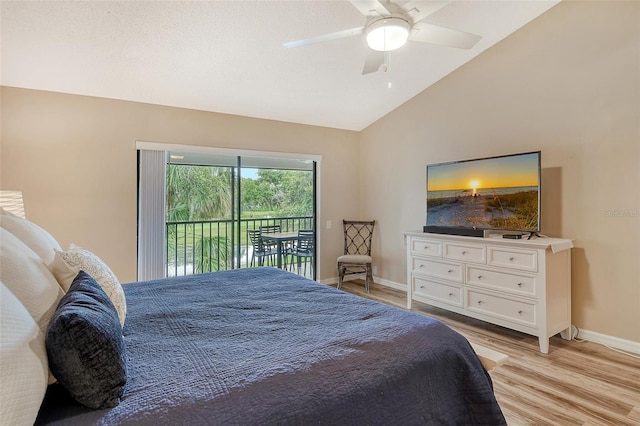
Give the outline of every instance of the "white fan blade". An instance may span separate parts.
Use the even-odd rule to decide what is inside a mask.
[[[409,40],[452,47],[463,49],[471,49],[482,37],[478,35],[438,26],[422,22],[418,22],[413,25],[409,36]]]
[[[364,16],[389,16],[390,12],[377,0],[349,0]]]
[[[322,35],[306,39],[288,42],[282,45],[288,48],[293,48],[323,42],[345,38],[355,36],[363,33],[364,27],[355,28]]]
[[[372,50],[373,49],[369,49],[365,60],[365,64],[363,70],[362,75],[364,75],[376,72],[379,70],[380,66],[384,64],[384,56],[385,52]]]
[[[407,13],[414,23],[419,21],[443,8],[451,3],[450,1],[411,1],[403,5],[400,5],[403,10]]]

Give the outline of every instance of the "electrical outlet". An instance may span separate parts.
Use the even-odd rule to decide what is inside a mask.
[[[331,220],[327,220],[326,223],[326,229],[331,229],[332,227],[332,222]]]

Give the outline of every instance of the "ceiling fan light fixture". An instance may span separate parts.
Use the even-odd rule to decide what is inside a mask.
[[[409,35],[410,27],[409,23],[404,19],[396,17],[386,17],[373,22],[366,29],[366,38],[368,46],[372,49],[378,51],[391,51],[399,48],[406,44]]]

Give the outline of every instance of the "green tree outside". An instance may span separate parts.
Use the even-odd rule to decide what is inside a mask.
[[[181,226],[170,226],[167,233],[169,253],[186,253],[192,256],[195,273],[230,269],[232,261],[230,235],[232,201],[232,168],[210,166],[169,164],[167,168],[167,222],[214,221],[222,221],[216,227],[188,224]],[[242,178],[241,185],[241,206],[242,218],[253,218],[307,216],[313,215],[313,179],[311,171],[259,169],[256,179]],[[246,245],[246,232],[242,228],[240,244]]]

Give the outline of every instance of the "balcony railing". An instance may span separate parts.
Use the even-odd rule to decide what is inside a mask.
[[[166,276],[178,276],[232,269],[238,268],[238,255],[241,268],[250,266],[252,255],[252,245],[247,230],[258,229],[262,226],[280,225],[282,232],[295,232],[302,229],[313,229],[313,217],[309,216],[261,218],[253,219],[240,219],[239,253],[238,248],[233,242],[238,240],[238,221],[223,220],[166,222]],[[266,263],[265,266],[275,266]]]

